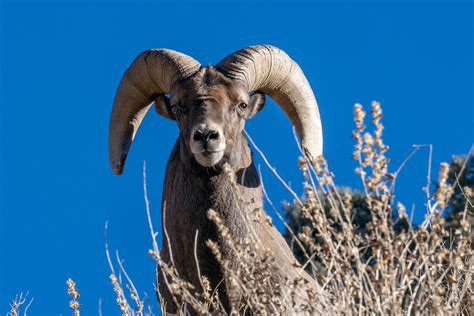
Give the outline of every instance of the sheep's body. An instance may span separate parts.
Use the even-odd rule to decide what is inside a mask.
[[[151,49],[140,54],[124,74],[116,93],[109,128],[109,159],[113,172],[122,174],[128,152],[141,121],[153,102],[158,114],[176,121],[180,134],[168,162],[163,195],[163,223],[164,239],[162,257],[165,263],[175,265],[180,278],[192,284],[196,293],[202,291],[198,270],[209,279],[212,287],[217,288],[225,310],[251,300],[253,296],[270,298],[274,294],[292,298],[283,303],[287,305],[302,305],[297,302],[309,297],[306,289],[316,290],[316,283],[305,272],[295,266],[296,260],[280,233],[266,219],[263,211],[260,183],[243,130],[246,120],[250,119],[264,107],[265,95],[270,96],[282,109],[295,127],[305,153],[310,160],[322,154],[322,131],[316,100],[307,80],[299,66],[284,52],[273,46],[261,45],[244,48],[227,56],[215,66],[203,67],[190,56],[167,49]],[[221,240],[215,226],[207,217],[209,209],[215,210],[238,244],[248,241],[254,251],[246,257],[237,252],[231,251],[225,240]],[[251,277],[253,267],[263,270],[262,279],[256,282],[259,291],[241,296],[234,286],[226,283],[229,269],[235,269],[239,274],[235,277]],[[159,273],[159,288],[169,311],[176,310],[163,274]],[[207,240],[215,241],[226,259],[228,270],[223,269],[205,244]],[[304,279],[311,287],[293,287],[296,279]],[[246,264],[249,269],[238,269]],[[238,260],[245,260],[241,266]]]
[[[229,306],[226,285],[221,267],[210,250],[204,243],[208,240],[219,241],[218,233],[215,225],[207,217],[208,210],[213,209],[218,213],[237,241],[256,236],[260,247],[275,253],[275,269],[272,273],[274,283],[283,284],[292,279],[303,278],[312,283],[314,282],[305,272],[292,266],[296,262],[292,253],[282,236],[269,222],[261,218],[257,219],[255,209],[262,209],[262,196],[260,180],[252,160],[252,155],[244,136],[242,134],[242,144],[233,152],[241,157],[239,165],[230,167],[235,173],[236,188],[229,175],[221,170],[203,170],[199,172],[187,163],[186,155],[180,152],[180,137],[176,143],[169,159],[165,175],[162,206],[163,228],[170,240],[164,240],[161,255],[162,260],[168,264],[174,264],[181,278],[189,282],[200,292],[202,287],[198,275],[198,271],[209,279],[212,288],[218,287],[221,302],[227,310]],[[168,304],[174,301],[160,272],[159,277],[159,290]],[[240,259],[228,256],[230,262]],[[199,271],[194,254],[196,249]],[[193,241],[198,231],[197,244]],[[231,253],[226,251],[224,242],[224,253]],[[244,219],[244,211],[248,217]],[[176,311],[173,307],[169,311]],[[168,246],[171,245],[171,252]]]

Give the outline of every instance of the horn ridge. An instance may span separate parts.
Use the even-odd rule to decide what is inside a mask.
[[[261,91],[271,97],[287,115],[294,126],[301,141],[303,149],[310,159],[314,159],[322,154],[322,146],[323,142],[321,122],[317,103],[312,90],[306,77],[298,64],[289,57],[285,52],[278,48],[270,45],[258,45],[243,48],[227,56],[219,62],[216,68],[229,77],[244,82],[249,91]]]
[[[139,127],[151,104],[157,95],[170,92],[172,84],[179,80],[190,76],[200,69],[200,63],[195,60],[191,57],[179,52],[167,49],[150,49],[138,55],[123,75],[114,99],[109,126],[109,162],[114,173],[118,174],[122,173],[126,158],[132,142]]]

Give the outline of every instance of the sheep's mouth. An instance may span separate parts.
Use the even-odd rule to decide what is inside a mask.
[[[224,150],[219,150],[221,151],[203,151],[199,153],[195,153],[194,155],[196,159],[199,164],[205,167],[211,167],[217,164],[221,160],[224,155]]]
[[[214,154],[222,152],[222,150],[206,150],[201,153],[201,154],[205,155],[205,156]]]

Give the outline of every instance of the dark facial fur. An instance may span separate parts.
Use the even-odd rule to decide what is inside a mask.
[[[163,95],[159,96],[155,102],[155,108],[158,113],[176,121],[180,132],[181,160],[187,166],[197,172],[207,169],[218,170],[225,163],[229,163],[233,168],[237,168],[241,163],[243,136],[242,132],[245,124],[245,120],[252,117],[263,108],[265,100],[264,94],[255,93],[250,96],[243,85],[226,77],[216,69],[207,66],[191,77],[175,84],[171,91],[171,99]]]

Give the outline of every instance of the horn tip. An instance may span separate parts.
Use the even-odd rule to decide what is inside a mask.
[[[117,175],[121,175],[123,172],[123,167],[118,167],[118,166],[112,169],[113,173]]]
[[[113,173],[117,175],[121,175],[123,173],[125,162],[127,155],[128,154],[121,154],[121,155],[117,163],[116,159],[111,160],[111,165]]]

